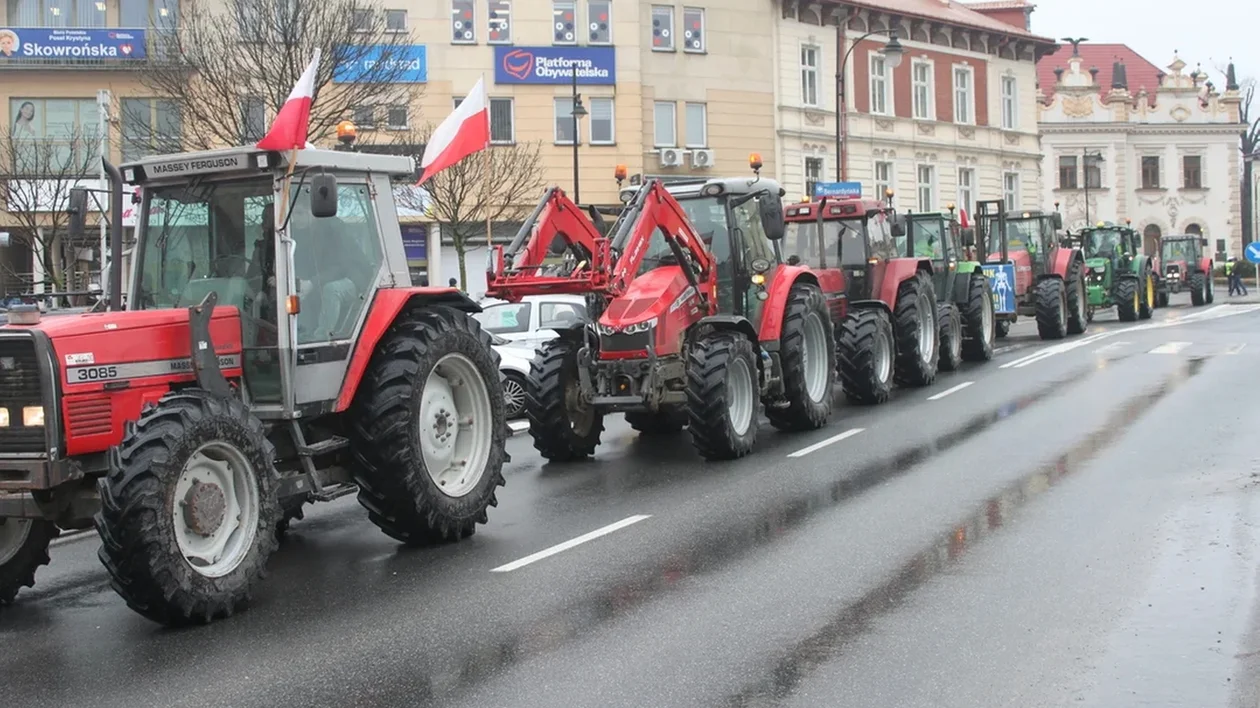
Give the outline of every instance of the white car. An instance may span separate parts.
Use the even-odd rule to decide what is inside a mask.
[[[521,346],[492,333],[492,348],[500,355],[500,367],[507,418],[514,419],[523,415],[525,402],[525,387],[530,371],[530,365],[536,350],[528,346]]]
[[[518,304],[500,301],[482,302],[483,311],[474,315],[484,329],[509,341],[514,345],[533,349],[544,342],[558,336],[557,330],[587,319],[585,297],[580,295],[538,295],[524,297]]]

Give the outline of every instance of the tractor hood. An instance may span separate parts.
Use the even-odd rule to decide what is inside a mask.
[[[648,356],[648,341],[654,342],[656,356],[677,355],[682,349],[684,336],[689,326],[708,313],[701,309],[697,291],[689,284],[680,267],[665,264],[633,279],[624,294],[612,300],[599,319],[597,330],[603,338],[615,338],[619,341],[614,348],[612,339],[606,341],[601,356],[605,358],[639,358]]]
[[[689,286],[679,266],[661,266],[633,279],[623,295],[613,300],[599,319],[600,328],[621,330],[659,318],[664,315],[676,297]]]
[[[50,316],[43,314],[39,323],[32,325],[4,325],[4,330],[22,330],[31,329],[40,330],[55,340],[109,331],[114,332],[116,337],[122,332],[138,330],[146,330],[178,322],[188,322],[188,311],[184,309],[176,310],[154,310],[90,313]]]

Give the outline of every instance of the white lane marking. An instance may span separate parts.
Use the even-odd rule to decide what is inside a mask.
[[[507,564],[494,568],[489,572],[510,572],[534,563],[634,524],[650,518],[650,515],[635,515],[551,547]]]
[[[787,455],[790,458],[797,458],[805,456],[830,445],[853,436],[865,430],[864,428],[853,428],[819,442]]]
[[[942,399],[952,394],[962,390],[974,384],[974,381],[969,381],[957,385],[927,398],[928,401],[934,401]]]
[[[87,538],[95,535],[93,529],[85,529],[76,531],[64,532],[57,538],[52,540],[49,544],[50,548],[70,543]]]
[[[1191,342],[1177,341],[1172,341],[1160,345],[1148,352],[1150,354],[1176,354],[1191,345]]]
[[[521,433],[529,428],[529,421],[509,421],[508,424],[513,433]]]
[[[1234,345],[1230,347],[1226,350],[1224,352],[1225,355],[1235,355],[1240,353],[1248,344],[1244,343],[1242,344]]]
[[[1065,352],[1071,351],[1108,337],[1112,336],[1112,332],[1103,332],[1074,340],[1053,345],[1039,350],[1029,355],[1000,366],[1001,369],[1012,368],[1020,368]]]
[[[1097,354],[1109,352],[1129,344],[1132,343],[1127,341],[1121,341],[1108,344],[1094,350],[1093,353]]]

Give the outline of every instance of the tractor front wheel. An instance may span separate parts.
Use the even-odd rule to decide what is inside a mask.
[[[1125,322],[1132,322],[1138,319],[1140,307],[1139,281],[1131,276],[1119,280],[1114,287],[1113,299],[1116,303],[1118,320]]]
[[[644,411],[625,412],[625,418],[628,424],[635,430],[644,435],[667,435],[679,433],[687,426],[687,415],[685,410],[674,408],[668,408],[658,412]]]
[[[102,541],[98,555],[110,575],[112,586],[133,610],[153,621],[170,626],[206,623],[232,614],[247,605],[253,589],[263,576],[268,559],[277,546],[276,528],[282,514],[276,491],[278,476],[273,466],[275,453],[262,424],[238,398],[223,399],[195,388],[168,393],[126,428],[121,444],[109,455],[109,472],[97,482],[102,505],[94,520]]]
[[[767,407],[766,414],[771,424],[779,430],[799,431],[814,430],[826,425],[832,410],[832,392],[835,382],[835,336],[824,297],[816,286],[798,283],[790,290],[784,314],[780,342],[780,351],[786,407]]]
[[[963,330],[959,311],[956,305],[952,303],[945,303],[938,306],[938,314],[940,347],[939,368],[944,371],[956,371],[962,363]]]
[[[858,310],[849,315],[841,325],[837,346],[838,372],[847,399],[854,403],[869,404],[883,403],[889,398],[893,381],[894,338],[892,328],[886,313],[882,309],[871,308]]]
[[[532,363],[530,377],[527,383],[525,408],[529,421],[529,431],[534,440],[534,446],[543,457],[553,462],[575,461],[593,455],[600,442],[604,427],[603,414],[594,405],[583,400],[579,378],[577,345],[569,340],[555,339],[546,342],[541,346]]]
[[[1156,289],[1154,277],[1151,272],[1147,269],[1140,284],[1140,301],[1138,311],[1138,317],[1143,320],[1150,319],[1156,306]]]
[[[488,335],[470,315],[444,306],[428,306],[402,312],[378,347],[361,381],[349,414],[355,478],[359,486],[358,501],[368,510],[370,519],[388,536],[409,545],[454,541],[473,535],[477,523],[486,523],[488,507],[497,506],[496,489],[505,483],[501,469],[507,458],[505,404],[499,376],[499,359]]]
[[[939,359],[939,333],[935,292],[928,274],[920,272],[904,281],[899,287],[894,316],[896,339],[896,351],[894,377],[898,384],[913,386],[928,386],[935,380]]]
[[[1067,300],[1064,281],[1056,277],[1049,277],[1037,283],[1035,292],[1036,300],[1036,317],[1039,334],[1042,340],[1055,340],[1064,338],[1067,333]]]
[[[971,275],[968,286],[967,299],[962,305],[963,334],[962,353],[964,360],[976,362],[992,360],[996,330],[992,294],[988,279],[981,272],[976,272]]]
[[[1203,306],[1207,300],[1207,283],[1209,279],[1201,272],[1197,271],[1189,275],[1188,284],[1191,296],[1191,302],[1192,306]]]
[[[35,573],[38,568],[49,563],[48,547],[51,541],[60,534],[54,523],[41,519],[0,518],[0,606],[11,604],[22,587],[33,587]]]
[[[751,342],[740,334],[719,331],[701,337],[690,349],[687,365],[688,426],[694,447],[706,460],[726,460],[746,456],[752,449],[756,440],[758,425],[759,393],[757,359]]]

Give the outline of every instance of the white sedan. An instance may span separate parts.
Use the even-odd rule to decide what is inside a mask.
[[[526,383],[530,372],[530,366],[536,350],[529,346],[522,346],[505,339],[499,335],[491,334],[493,349],[500,355],[500,370],[503,375],[503,389],[507,418],[512,419],[522,416],[524,412]]]

